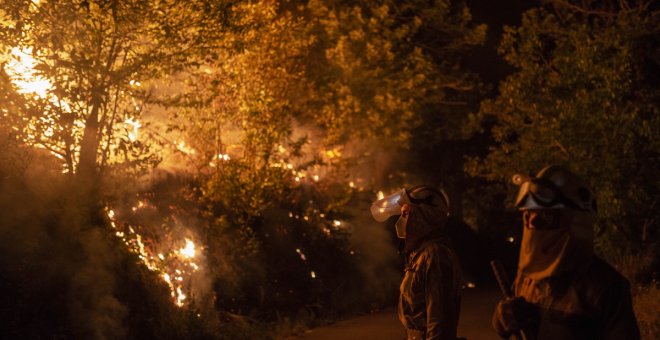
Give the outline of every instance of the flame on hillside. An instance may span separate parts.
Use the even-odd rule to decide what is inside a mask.
[[[148,237],[138,232],[139,228],[128,223],[130,216],[121,216],[112,208],[106,207],[105,211],[116,236],[121,239],[130,251],[137,255],[144,266],[157,274],[168,286],[174,303],[181,308],[189,303],[193,276],[200,268],[198,256],[199,248],[191,238],[174,234],[167,237]],[[130,209],[132,214],[138,214],[140,210],[150,206],[146,200],[140,200]]]

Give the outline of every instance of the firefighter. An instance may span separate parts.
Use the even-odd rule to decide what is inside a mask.
[[[524,226],[517,275],[514,285],[514,297],[498,302],[492,320],[493,327],[501,337],[507,338],[521,331],[527,339],[618,339],[635,340],[641,338],[632,306],[629,282],[610,265],[593,254],[593,227],[596,211],[596,203],[593,193],[577,175],[560,166],[550,166],[543,169],[533,178],[515,174],[513,182],[520,187],[515,205],[522,212]]]
[[[426,184],[399,191],[372,204],[371,211],[377,221],[382,222],[391,216],[400,215],[395,225],[397,236],[405,240],[404,251],[406,258],[405,274],[400,289],[398,316],[406,330],[407,339],[448,339],[455,340],[459,316],[462,282],[460,265],[457,257],[449,242],[448,233],[449,210],[447,197],[444,193]]]

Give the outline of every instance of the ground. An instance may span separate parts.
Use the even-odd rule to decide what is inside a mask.
[[[372,314],[361,316],[353,319],[341,321],[331,325],[310,330],[300,336],[290,338],[286,340],[401,340],[404,336],[401,324],[398,319],[394,308],[379,311]],[[462,310],[459,323],[458,335],[469,340],[494,340],[499,339],[492,329],[490,322],[494,306],[500,298],[500,292],[495,288],[478,288],[466,290],[463,295]]]

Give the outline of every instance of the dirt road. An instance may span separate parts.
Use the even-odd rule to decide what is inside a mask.
[[[352,319],[338,322],[328,326],[309,330],[304,335],[287,339],[289,340],[403,340],[403,332],[396,314],[396,310],[392,308]],[[462,312],[460,318],[458,333],[459,336],[465,337],[469,340],[494,340],[498,339],[490,325],[490,320],[494,306],[500,298],[499,292],[496,288],[467,289],[463,295]]]

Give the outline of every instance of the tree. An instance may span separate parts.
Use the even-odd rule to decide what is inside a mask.
[[[314,62],[307,70],[319,94],[318,105],[315,116],[327,131],[329,143],[342,143],[353,138],[391,140],[391,145],[409,145],[411,132],[422,125],[418,115],[430,110],[440,115],[440,107],[454,105],[455,94],[474,90],[476,83],[470,75],[459,71],[459,53],[482,41],[485,33],[485,26],[471,26],[468,8],[461,3],[453,4],[449,1],[415,2],[404,3],[387,1],[359,3],[336,1],[327,5],[317,1],[310,1],[308,7],[315,34],[317,38]]]
[[[253,269],[239,274],[249,276],[240,288],[249,292],[243,296],[255,297],[265,290],[270,303],[280,291],[270,292],[272,284],[261,284],[275,277],[284,293],[304,282],[325,282],[327,291],[336,291],[331,282],[342,278],[324,274],[335,271],[332,263],[321,264],[324,257],[358,263],[346,248],[351,237],[334,223],[348,216],[350,206],[368,201],[363,195],[357,200],[359,190],[369,191],[376,181],[365,176],[362,184],[349,175],[357,163],[378,160],[380,152],[405,150],[409,146],[412,132],[425,123],[417,117],[424,114],[452,121],[466,118],[453,110],[462,94],[476,89],[474,78],[460,72],[458,54],[483,39],[484,26],[471,27],[464,4],[452,6],[446,1],[400,4],[396,2],[358,3],[306,1],[277,3],[264,1],[237,5],[240,29],[219,48],[208,52],[213,56],[184,82],[185,91],[172,99],[182,107],[176,113],[173,126],[180,126],[191,148],[186,150],[202,186],[201,196],[212,217],[219,221],[213,231],[228,234],[243,248],[230,261]],[[303,245],[309,262],[315,261],[321,280],[314,281],[295,249]],[[236,299],[236,305],[246,308],[262,301]],[[354,268],[346,265],[346,280],[358,277]],[[296,287],[299,297],[318,287],[310,284],[301,291]],[[283,269],[280,263],[290,263]]]
[[[214,2],[136,1],[90,1],[59,3],[54,1],[3,1],[2,13],[9,18],[3,22],[14,39],[2,41],[6,61],[3,68],[13,74],[14,84],[26,95],[27,109],[10,113],[21,117],[27,124],[22,136],[30,144],[45,148],[63,160],[66,170],[85,183],[82,187],[95,185],[99,169],[105,167],[114,155],[117,162],[133,161],[145,155],[145,144],[135,138],[134,132],[141,116],[147,91],[141,88],[140,84],[183,69],[191,64],[194,56],[214,42],[214,37],[221,35],[228,19],[224,16],[229,5]],[[43,85],[36,89],[30,82],[36,81]]]
[[[317,96],[312,110],[308,111],[326,132],[329,149],[346,146],[345,155],[353,158],[352,175],[358,179],[367,179],[365,185],[390,189],[420,181],[446,187],[455,184],[450,191],[451,200],[457,202],[455,212],[460,216],[461,197],[464,186],[461,179],[466,136],[461,133],[461,127],[479,99],[481,88],[478,78],[462,66],[461,56],[484,41],[486,26],[472,23],[469,10],[463,1],[394,1],[356,2],[334,1],[329,2],[309,1],[308,8],[316,40],[313,63],[308,69],[308,74],[315,87]]]
[[[489,127],[496,144],[484,158],[471,158],[467,169],[470,174],[492,180],[508,181],[515,172],[534,172],[549,164],[564,164],[587,179],[596,193],[600,220],[597,224],[597,247],[610,256],[620,251],[627,252],[639,250],[641,246],[657,242],[659,189],[660,183],[658,179],[660,123],[658,112],[658,43],[658,11],[648,2],[549,1],[545,5],[524,13],[521,27],[506,27],[499,53],[518,70],[500,84],[498,98],[484,101],[475,122]]]

